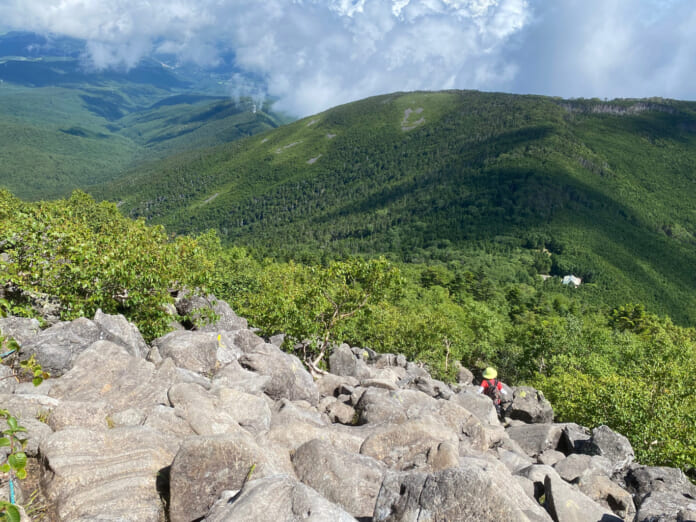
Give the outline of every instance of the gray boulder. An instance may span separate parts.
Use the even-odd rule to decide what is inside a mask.
[[[131,520],[158,522],[164,518],[164,510],[158,489],[157,475],[172,462],[177,444],[174,440],[149,428],[140,426],[96,431],[83,428],[70,428],[54,433],[42,442],[40,448],[45,468],[42,474],[42,490],[50,504],[49,520],[102,520],[106,513],[110,520]]]
[[[582,452],[585,444],[590,440],[591,436],[590,430],[574,423],[564,423],[563,427],[560,445],[559,449],[568,455],[572,453],[578,453]]]
[[[356,518],[371,517],[374,511],[376,500],[386,469],[383,464],[369,457],[339,450],[329,443],[315,439],[301,446],[291,457],[298,478],[305,484],[313,488],[328,500],[340,506]]]
[[[27,343],[41,331],[39,322],[37,319],[33,319],[16,317],[7,317],[5,318],[0,318],[0,333],[3,337],[15,339],[20,346],[22,346]]]
[[[213,384],[229,387],[248,394],[255,395],[260,395],[264,393],[271,379],[269,375],[262,375],[245,369],[235,360],[225,366],[214,375]]]
[[[611,462],[605,457],[593,455],[579,454],[571,454],[564,459],[556,463],[554,467],[561,477],[568,482],[574,482],[584,476],[593,475],[602,475],[609,476],[612,474],[613,466]]]
[[[316,406],[319,401],[319,392],[311,375],[307,372],[299,359],[295,356],[281,351],[274,345],[264,343],[246,351],[239,359],[239,363],[245,368],[265,376],[269,376],[270,380],[265,388],[265,393],[274,399],[305,400]]]
[[[293,522],[307,521],[312,522],[357,522],[355,518],[336,505],[328,501],[311,488],[286,475],[276,475],[251,481],[246,483],[240,492],[226,492],[212,508],[205,518],[203,522],[226,522],[233,521],[276,522],[280,521]]]
[[[636,514],[636,508],[631,494],[614,482],[607,475],[592,474],[588,474],[580,478],[577,485],[582,492],[590,498],[605,508],[610,510],[622,520],[626,522],[632,522]]]
[[[175,331],[153,341],[153,346],[157,348],[162,358],[171,358],[177,366],[205,375],[212,375],[216,369],[218,344],[217,336],[213,333],[186,331]]]
[[[577,489],[560,479],[550,475],[545,478],[546,507],[555,522],[623,522],[623,519],[618,517],[592,500]]]
[[[356,378],[348,376],[338,376],[328,372],[327,374],[323,375],[317,379],[316,384],[320,394],[320,396],[324,397],[328,396],[333,397],[337,397],[340,393],[342,389],[350,388],[353,389],[360,384]]]
[[[195,330],[207,332],[216,332],[240,330],[248,328],[248,324],[246,320],[236,315],[228,303],[209,294],[208,296],[186,295],[178,299],[176,303],[176,307],[177,311],[180,315],[185,316],[190,324]],[[218,317],[214,320],[209,320],[214,316]]]
[[[550,404],[543,395],[543,393],[531,387],[524,386],[514,388],[511,402],[506,411],[506,416],[529,423],[549,423],[553,422],[554,413]]]
[[[85,318],[78,318],[71,322],[61,322],[54,325],[32,337],[22,345],[22,351],[23,357],[29,358],[33,353],[44,370],[49,372],[52,377],[57,377],[68,371],[72,366],[73,362],[79,354],[101,338],[102,334],[100,327],[90,320]]]
[[[456,446],[460,443],[457,433],[448,427],[443,426],[435,419],[424,419],[422,420],[409,420],[397,425],[388,425],[366,439],[360,449],[360,453],[371,457],[382,462],[392,469],[402,471],[414,469],[428,469],[428,455],[435,450],[444,442],[448,442]]]
[[[267,457],[267,452],[254,441],[253,436],[240,432],[231,434],[203,437],[193,437],[185,440],[173,460],[170,472],[170,503],[169,514],[171,522],[188,522],[205,516],[224,490],[239,490],[249,477],[260,478],[277,473],[276,469]]]
[[[267,405],[257,397],[253,396],[257,401],[261,401],[265,407],[265,413],[263,409],[252,421],[252,415],[247,415],[242,411],[235,417],[232,413],[233,409],[225,407],[219,397],[196,384],[188,383],[180,383],[170,387],[168,394],[169,402],[174,408],[177,415],[186,420],[190,427],[199,435],[213,435],[236,432],[242,429],[237,421],[240,417],[244,417],[250,425],[266,429],[270,424],[270,411]]]
[[[492,400],[488,397],[482,394],[477,394],[475,387],[465,387],[449,399],[460,405],[475,415],[482,422],[491,425],[499,425],[498,415]]]
[[[422,392],[433,398],[449,400],[454,394],[454,393],[448,385],[441,381],[427,377],[417,377],[409,382],[409,388],[417,390]]]
[[[371,373],[369,368],[364,359],[356,356],[347,344],[341,344],[332,351],[329,357],[329,366],[331,373],[336,375],[353,377],[359,380],[371,377]]]
[[[498,469],[488,470],[483,467],[472,466],[450,469],[430,474],[417,472],[400,473],[387,472],[378,497],[373,520],[377,522],[388,521],[416,521],[420,522],[451,521],[475,521],[484,520],[496,522],[550,521],[549,517],[524,491],[510,476],[506,476]]]
[[[400,399],[398,393],[381,388],[371,387],[366,389],[354,406],[358,416],[358,424],[397,424],[406,420],[407,418],[405,406]]]
[[[520,447],[526,452],[528,456],[535,458],[550,449],[554,450],[558,448],[561,435],[562,427],[556,424],[526,424],[522,425],[508,427],[506,431],[510,438],[519,444]]]
[[[675,491],[666,491],[662,490],[649,493],[640,499],[638,503],[639,505],[635,518],[635,522],[691,522],[696,520],[696,499],[685,496],[679,492]]]
[[[124,346],[131,355],[144,358],[147,354],[149,349],[142,336],[136,326],[128,321],[123,315],[109,315],[105,314],[99,309],[96,313],[94,319],[94,323],[101,329],[102,333],[101,338],[119,345]]]
[[[50,391],[51,397],[63,400],[86,402],[100,400],[107,403],[110,415],[132,408],[149,409],[153,404],[167,404],[167,390],[177,379],[177,372],[170,359],[158,368],[141,358],[129,354],[124,347],[107,341],[97,341],[76,358],[73,368],[61,378],[54,381]]]
[[[686,497],[690,497],[696,500],[696,485],[692,484],[691,482],[682,471],[676,468],[645,466],[632,464],[627,472],[625,480],[627,488],[639,498],[652,492],[657,491],[676,491]]]
[[[630,443],[626,437],[613,431],[609,427],[602,425],[592,430],[591,438],[582,445],[582,452],[587,454],[604,456],[612,462],[613,469],[613,473],[620,473],[628,468],[634,459],[634,452]]]
[[[675,468],[643,466],[632,464],[626,474],[625,481],[628,490],[633,493],[637,509],[636,521],[641,522],[659,521],[664,522],[680,522],[696,520],[696,486],[690,482],[681,470]]]
[[[48,424],[53,431],[59,431],[68,427],[81,427],[96,430],[105,429],[114,427],[110,418],[111,411],[108,404],[104,401],[78,401],[62,400],[51,412],[48,418]]]

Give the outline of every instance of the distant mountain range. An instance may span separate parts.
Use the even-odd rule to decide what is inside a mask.
[[[10,33],[0,36],[0,183],[21,197],[33,199],[58,197],[78,188],[113,179],[145,161],[166,156],[171,152],[223,143],[275,127],[289,118],[271,112],[270,107],[248,99],[231,99],[229,82],[235,70],[227,61],[211,71],[165,63],[167,56],[151,57],[129,70],[95,70],[83,61],[85,42],[63,37],[50,38],[29,33]]]
[[[171,230],[188,233],[217,228],[225,241],[298,256],[299,252],[384,253],[406,260],[435,259],[464,259],[474,251],[502,255],[512,249],[527,249],[555,275],[576,274],[600,293],[602,302],[621,304],[635,299],[686,323],[696,324],[696,276],[691,268],[696,264],[696,103],[667,100],[574,100],[463,91],[428,93],[396,93],[348,104],[261,134],[205,150],[194,150],[150,164],[93,191],[100,197],[119,201],[124,212],[166,225]]]

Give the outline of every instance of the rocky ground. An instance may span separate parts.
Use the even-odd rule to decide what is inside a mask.
[[[507,388],[506,418],[501,424],[490,399],[477,394],[471,373],[462,368],[457,386],[432,379],[426,370],[400,356],[341,345],[330,355],[330,372],[314,380],[297,358],[256,335],[225,303],[198,299],[181,306],[213,306],[221,319],[199,331],[177,330],[148,345],[124,317],[101,314],[40,330],[36,321],[18,318],[0,319],[2,335],[15,337],[27,356],[33,353],[53,376],[37,388],[13,379],[0,379],[0,406],[13,412],[27,429],[30,479],[19,485],[26,500],[37,483],[46,505],[44,520],[97,521],[360,521],[677,521],[696,520],[696,489],[679,470],[636,464],[628,439],[604,426],[591,431],[577,425],[554,423],[552,408],[540,393],[530,387]],[[0,498],[8,498],[6,475],[0,483]]]

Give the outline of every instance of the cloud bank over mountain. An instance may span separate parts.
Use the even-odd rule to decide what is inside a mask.
[[[572,96],[632,96],[655,95],[694,98],[692,77],[694,68],[696,5],[692,0],[601,0],[545,2],[538,0],[296,0],[66,0],[57,3],[50,0],[5,0],[0,7],[3,28],[65,35],[88,40],[88,60],[96,67],[131,67],[153,52],[176,54],[179,60],[213,67],[223,54],[233,52],[238,70],[264,78],[268,96],[279,98],[278,108],[302,115],[375,94],[400,90],[466,88]]]

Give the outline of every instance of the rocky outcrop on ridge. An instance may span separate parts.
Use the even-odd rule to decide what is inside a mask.
[[[551,407],[540,392],[528,387],[509,388],[504,421],[500,422],[490,399],[478,394],[469,371],[461,371],[461,382],[452,386],[432,378],[425,369],[401,356],[341,345],[329,357],[330,372],[314,380],[297,358],[255,334],[227,305],[210,297],[185,303],[189,316],[196,315],[196,306],[214,306],[221,320],[198,331],[179,329],[147,345],[135,328],[122,317],[98,313],[95,318],[58,323],[41,332],[31,319],[0,318],[1,335],[15,337],[27,357],[32,354],[55,375],[37,388],[11,379],[1,381],[0,404],[18,416],[27,430],[27,448],[51,521],[300,521],[558,521],[696,521],[696,488],[678,469],[646,467],[636,463],[628,440],[604,426],[591,431],[575,424],[554,423]],[[0,482],[0,498],[7,498],[7,482]]]

